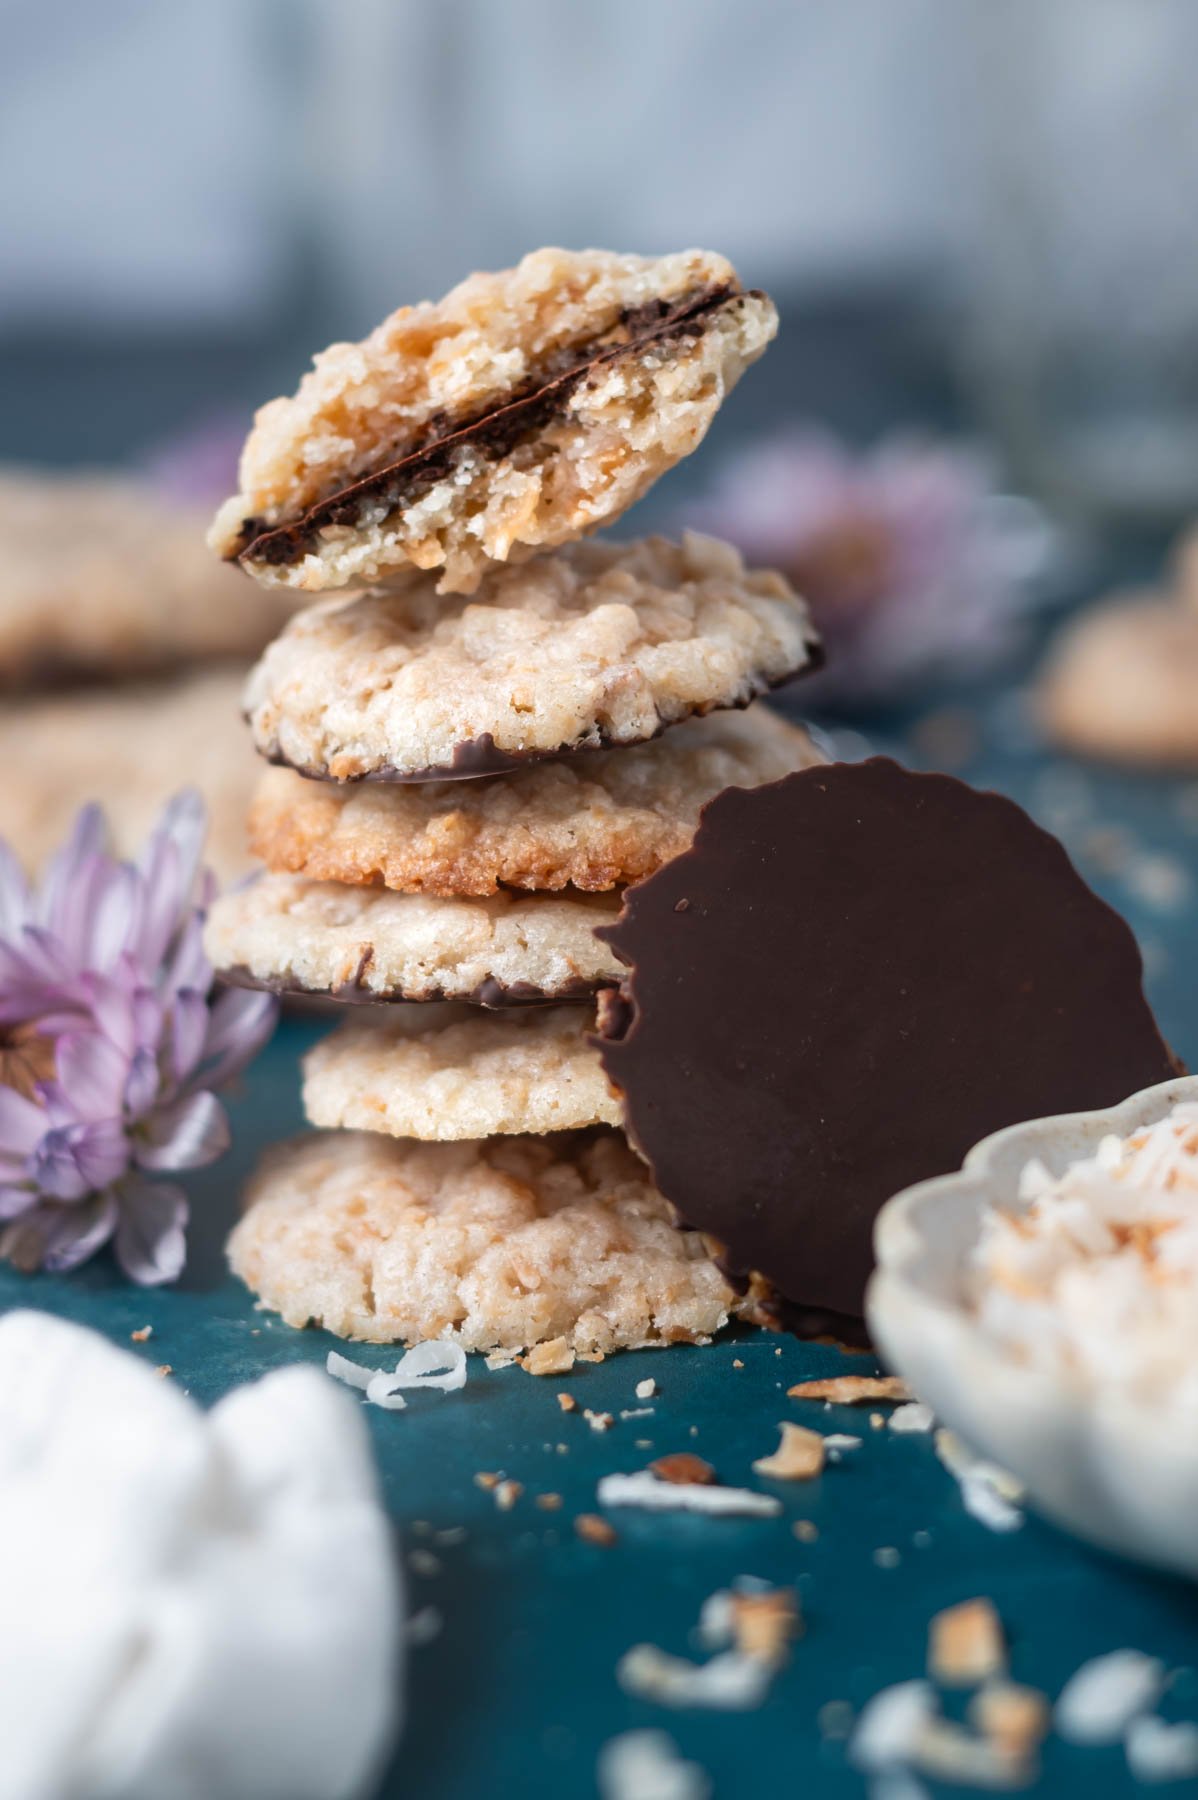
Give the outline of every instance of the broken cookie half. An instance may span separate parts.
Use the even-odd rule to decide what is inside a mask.
[[[412,569],[437,571],[439,593],[473,593],[488,566],[569,542],[616,518],[703,438],[724,396],[774,337],[778,315],[766,294],[742,289],[731,263],[709,252],[690,251],[658,258],[543,248],[505,272],[472,275],[442,300],[398,309],[360,344],[335,344],[319,355],[295,395],[260,408],[239,468],[242,491],[222,505],[209,536],[214,549],[264,583],[313,591],[382,583]]]

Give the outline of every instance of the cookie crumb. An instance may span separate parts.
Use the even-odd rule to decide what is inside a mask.
[[[818,1399],[840,1404],[859,1404],[869,1402],[906,1401],[912,1398],[905,1381],[897,1377],[881,1376],[870,1377],[850,1375],[810,1380],[793,1385],[787,1391],[790,1398]]]
[[[731,1366],[735,1369],[743,1369],[745,1365],[742,1359],[736,1358],[738,1359],[733,1359]]]
[[[535,1376],[568,1373],[574,1368],[575,1354],[567,1339],[563,1335],[551,1340],[538,1344],[521,1361],[522,1369]]]
[[[157,1375],[164,1378],[173,1374],[173,1367],[169,1364],[158,1365],[155,1371]]]
[[[577,1401],[572,1394],[564,1391],[557,1393],[557,1402],[561,1410],[566,1414],[577,1410]]]
[[[618,1534],[610,1523],[599,1514],[584,1513],[575,1517],[574,1526],[576,1534],[585,1541],[606,1547],[616,1544]]]
[[[501,1474],[497,1472],[479,1471],[474,1476],[474,1485],[489,1492],[496,1489],[503,1478]]]
[[[819,1475],[823,1470],[825,1461],[825,1440],[820,1434],[785,1420],[780,1426],[781,1437],[778,1449],[770,1455],[754,1460],[752,1467],[755,1473],[779,1480],[809,1480]]]
[[[605,1359],[605,1353],[601,1351],[580,1351],[578,1354],[578,1359],[587,1363],[596,1364],[602,1363]]]
[[[654,1378],[645,1378],[635,1384],[635,1397],[639,1400],[649,1399],[657,1395],[659,1391]]]
[[[612,1428],[615,1422],[614,1417],[610,1412],[600,1412],[589,1409],[584,1409],[584,1416],[591,1430],[598,1432],[604,1432]]]
[[[659,1479],[668,1483],[684,1485],[709,1485],[715,1483],[716,1477],[714,1468],[703,1459],[689,1452],[679,1452],[660,1457],[649,1465],[650,1472]]]
[[[745,1654],[773,1663],[785,1661],[790,1643],[802,1633],[802,1620],[796,1590],[788,1588],[776,1588],[760,1592],[733,1591],[731,1598],[731,1623],[736,1648]]]
[[[1029,1758],[1048,1730],[1050,1709],[1047,1697],[1039,1690],[1002,1679],[987,1682],[972,1699],[969,1710],[970,1721],[981,1734],[989,1739],[1002,1751],[1020,1760]]]
[[[511,1510],[523,1493],[522,1484],[513,1480],[505,1479],[499,1481],[494,1488],[494,1496],[497,1507],[503,1511]]]
[[[974,1686],[1002,1672],[1006,1663],[1005,1641],[1001,1622],[991,1601],[984,1597],[975,1597],[943,1610],[934,1616],[929,1625],[928,1666],[930,1674],[946,1686]]]
[[[555,1492],[545,1492],[536,1496],[535,1504],[540,1510],[553,1511],[560,1509],[563,1503],[562,1496]]]
[[[152,1325],[146,1325],[131,1332],[130,1337],[131,1341],[137,1343],[143,1343],[149,1340],[153,1333],[153,1329]]]

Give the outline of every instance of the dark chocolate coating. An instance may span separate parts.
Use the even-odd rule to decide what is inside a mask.
[[[913,1182],[956,1169],[972,1145],[998,1128],[1033,1117],[1107,1106],[1180,1072],[1143,997],[1141,956],[1128,925],[1086,886],[1061,845],[1009,800],[940,775],[914,774],[881,759],[808,769],[754,790],[728,789],[705,807],[693,848],[629,891],[619,921],[596,932],[630,968],[620,990],[601,999],[598,1043],[607,1074],[623,1093],[628,1132],[662,1192],[690,1224],[720,1239],[733,1277],[762,1273],[788,1304],[779,1316],[793,1327],[807,1313],[860,1315],[872,1258],[872,1225],[883,1202]]]
[[[344,779],[331,776],[326,768],[291,763],[281,753],[267,756],[266,760],[278,766],[286,766],[307,779],[330,781],[346,786],[362,782],[408,785],[459,780],[481,779],[522,769],[543,761],[634,747],[652,739],[614,740],[601,729],[593,741],[558,746],[549,750],[507,751],[497,746],[490,732],[455,746],[449,764],[428,765],[416,770],[401,770],[387,764]],[[802,677],[819,671],[825,659],[822,641],[813,636],[806,640],[807,661],[775,681],[756,680],[748,691],[727,710],[743,710],[763,694],[777,690]],[[696,709],[670,724],[700,715],[703,709]],[[663,723],[653,735],[660,736],[669,726]]]
[[[449,994],[436,989],[415,994],[404,992],[378,992],[364,985],[362,977],[368,959],[364,959],[355,977],[332,988],[315,988],[281,978],[260,978],[240,964],[218,970],[218,979],[227,985],[269,992],[282,997],[292,996],[335,1001],[342,1004],[383,1005],[451,1001],[477,1005],[494,1011],[506,1008],[592,1001],[604,985],[577,977],[551,993],[526,982],[504,985],[489,977],[465,994]]]
[[[420,434],[396,450],[387,465],[331,493],[295,521],[273,526],[254,518],[244,520],[237,545],[227,560],[246,559],[275,565],[296,563],[304,557],[325,525],[356,525],[362,506],[385,493],[393,505],[414,497],[445,476],[467,446],[494,461],[510,453],[517,443],[543,429],[550,419],[563,411],[572,392],[594,369],[653,343],[700,335],[712,311],[743,298],[743,290],[723,286],[690,292],[674,302],[656,301],[625,310],[610,333],[565,352],[540,378],[472,417],[437,417],[427,423]]]

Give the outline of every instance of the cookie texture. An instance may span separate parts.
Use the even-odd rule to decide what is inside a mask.
[[[303,1103],[308,1122],[319,1127],[381,1132],[398,1137],[445,1141],[505,1134],[539,1134],[621,1122],[621,1110],[588,1037],[595,1027],[593,1009],[574,1005],[514,1008],[499,1016],[449,1005],[391,1009],[384,1015],[353,1015],[308,1053],[303,1062]]]
[[[245,703],[255,743],[264,756],[310,775],[344,781],[367,778],[412,781],[497,773],[549,755],[641,743],[689,715],[745,703],[811,665],[817,641],[805,607],[776,572],[748,572],[733,548],[691,533],[679,546],[658,537],[623,545],[587,541],[519,568],[498,569],[487,578],[476,600],[439,601],[429,581],[316,606],[299,614],[263,656],[247,683]]]
[[[253,658],[281,626],[294,606],[286,594],[258,592],[205,552],[203,519],[134,480],[105,476],[11,470],[0,474],[0,687],[19,690],[34,682],[155,672],[200,659]]]
[[[68,695],[0,705],[0,754],[12,775],[0,784],[0,832],[29,871],[37,870],[64,839],[79,808],[92,800],[102,804],[117,853],[136,855],[164,803],[183,787],[198,787],[208,807],[209,825],[205,859],[223,883],[242,875],[253,865],[245,841],[245,815],[261,766],[249,743],[238,710],[244,670],[216,670],[177,680],[75,691]]]
[[[345,1000],[471,1000],[492,1006],[587,995],[619,979],[620,966],[613,953],[593,936],[595,926],[613,922],[621,906],[618,895],[497,895],[483,899],[443,899],[269,873],[216,901],[210,913],[204,939],[210,960],[228,979],[277,991],[328,995]]]
[[[441,301],[398,309],[362,343],[333,345],[318,357],[295,395],[262,407],[242,455],[240,492],[220,509],[209,540],[223,557],[236,557],[259,582],[313,590],[377,583],[398,570],[435,570],[439,593],[471,593],[489,564],[565,543],[619,516],[667,469],[698,446],[725,394],[774,336],[778,317],[767,296],[744,290],[726,259],[698,250],[657,258],[547,249],[529,254],[515,269],[471,276]]]
[[[616,1132],[455,1144],[415,1144],[362,1134],[316,1134],[273,1150],[248,1190],[246,1212],[230,1237],[228,1258],[235,1273],[292,1327],[314,1324],[343,1337],[379,1342],[453,1338],[469,1350],[518,1352],[563,1336],[576,1352],[606,1354],[620,1349],[704,1340],[725,1324],[737,1301],[695,1234],[677,1230],[639,1162]]]
[[[1086,612],[1061,632],[1040,685],[1039,710],[1046,728],[1059,743],[1083,755],[1131,764],[1192,766],[1198,764],[1198,608],[1128,594]]]
[[[285,768],[264,770],[249,814],[250,847],[271,868],[338,883],[381,883],[397,891],[435,895],[493,895],[502,888],[601,891],[641,879],[690,846],[702,806],[727,786],[756,786],[824,760],[805,731],[759,705],[744,711],[722,711],[684,722],[653,744],[550,763],[479,782],[341,785],[305,780]]]

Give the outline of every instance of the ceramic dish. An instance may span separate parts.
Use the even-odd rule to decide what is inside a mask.
[[[1193,1422],[1100,1389],[1021,1365],[980,1330],[966,1302],[965,1269],[986,1204],[1016,1208],[1020,1172],[1036,1156],[1056,1175],[1093,1152],[1108,1133],[1123,1137],[1162,1118],[1178,1101],[1198,1101],[1198,1075],[1161,1083],[1108,1110],[1044,1118],[1005,1129],[976,1145],[958,1172],[915,1185],[888,1201],[874,1229],[877,1266],[867,1300],[870,1327],[882,1354],[949,1428],[1025,1482],[1029,1500],[1052,1519],[1093,1542],[1149,1563],[1198,1577],[1198,1435]]]

